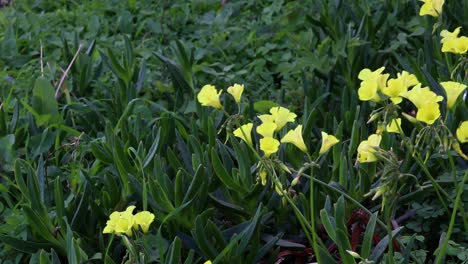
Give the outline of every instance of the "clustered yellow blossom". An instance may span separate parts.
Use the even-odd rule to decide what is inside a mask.
[[[197,99],[202,106],[207,106],[212,107],[218,109],[222,109],[222,105],[221,103],[220,96],[223,90],[218,91],[214,85],[208,84],[203,86],[197,95]],[[232,95],[236,103],[240,104],[241,99],[244,88],[244,84],[235,84],[227,88],[227,92]]]
[[[441,50],[444,52],[452,53],[457,54],[463,54],[467,53],[468,49],[468,37],[464,36],[458,37],[461,27],[457,27],[453,32],[449,32],[448,30],[442,30],[440,34],[442,38],[441,40],[442,46]]]
[[[385,66],[373,71],[366,68],[360,71],[358,77],[361,81],[361,83],[358,92],[359,99],[363,101],[370,101],[379,102],[389,97],[394,104],[399,104],[402,100],[401,96],[408,91],[409,88],[419,83],[416,76],[405,71],[397,74],[397,78],[393,78],[389,79],[390,75],[381,73],[385,70]]]
[[[416,119],[430,125],[434,123],[440,116],[440,107],[438,103],[443,100],[443,97],[436,94],[427,87],[422,88],[420,83],[411,90],[401,95],[410,101],[416,106],[418,110],[417,112]]]
[[[421,7],[419,15],[422,16],[427,15],[435,17],[437,17],[442,13],[442,9],[444,2],[444,0],[419,0],[425,3],[421,6]]]
[[[128,236],[132,236],[132,229],[136,229],[140,227],[143,233],[147,233],[149,229],[150,224],[154,221],[155,215],[147,211],[142,211],[134,215],[133,216],[133,212],[136,207],[134,206],[129,206],[125,211],[121,212],[115,211],[110,215],[105,227],[102,233],[113,233],[120,236],[120,235],[124,234]]]

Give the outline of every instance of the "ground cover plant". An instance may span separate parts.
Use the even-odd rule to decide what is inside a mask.
[[[468,110],[466,101],[468,34],[468,1],[431,0],[311,1],[171,1],[129,0],[81,1],[15,0],[0,11],[0,263],[468,263],[468,146]]]

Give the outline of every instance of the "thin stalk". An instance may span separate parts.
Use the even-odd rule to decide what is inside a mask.
[[[319,258],[318,257],[320,254],[316,254],[318,253],[317,242],[317,237],[315,223],[315,207],[314,186],[314,181],[310,179],[310,188],[309,193],[310,193],[309,197],[310,209],[310,219],[312,235],[312,247],[316,256],[317,256],[317,261],[321,262]],[[313,175],[313,166],[311,166],[311,171],[310,173],[312,177]]]
[[[288,194],[283,191],[282,187],[277,179],[276,172],[274,176],[273,182],[277,188],[276,189],[280,190],[283,198],[284,196],[288,202],[292,207],[300,223],[309,242],[309,243],[313,244],[314,241],[312,237],[310,237],[310,233],[312,230],[312,226],[308,225],[307,220],[304,216],[299,209],[288,195]]]
[[[336,192],[342,195],[361,209],[365,212],[370,216],[372,216],[372,212],[367,209],[366,207],[361,204],[356,200],[347,194],[336,188],[332,186],[331,186],[324,182],[310,176],[311,175],[303,174],[303,176],[310,179],[310,180],[315,182]],[[386,229],[386,224],[380,220],[378,219],[377,218],[377,222],[382,228]]]
[[[426,175],[430,180],[433,185],[439,200],[447,212],[450,213],[450,212],[445,202],[441,195],[441,193],[444,194],[445,197],[451,201],[452,201],[452,198],[447,194],[449,193],[445,192],[435,180],[430,173],[427,168],[421,160],[419,156],[417,155],[414,156],[414,157]]]
[[[452,157],[451,155],[448,155],[452,173],[453,173],[454,183],[455,190],[458,186],[458,180],[456,168]],[[468,235],[468,220],[466,214],[465,215],[465,210],[463,206],[460,207],[460,211],[462,214],[462,218],[465,230],[465,231]]]
[[[458,186],[457,195],[455,201],[454,207],[452,213],[450,222],[448,230],[443,243],[437,256],[435,264],[439,264],[441,263],[444,256],[447,248],[448,242],[453,231],[454,226],[458,208],[460,204],[461,200],[461,196],[463,192],[465,183],[468,179],[468,171],[466,171],[460,186]]]

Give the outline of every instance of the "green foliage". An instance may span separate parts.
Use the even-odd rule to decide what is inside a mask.
[[[205,263],[278,263],[299,262],[346,263],[422,263],[433,260],[454,263],[467,261],[468,235],[466,162],[461,155],[467,146],[457,143],[454,135],[461,122],[468,119],[466,100],[459,99],[454,110],[446,110],[446,98],[441,102],[442,118],[434,126],[414,125],[404,120],[402,126],[407,135],[383,133],[378,163],[356,164],[358,145],[377,130],[384,128],[393,114],[414,112],[414,107],[407,99],[393,112],[372,102],[359,102],[359,72],[365,68],[374,70],[384,65],[392,77],[403,70],[413,73],[422,84],[443,97],[447,96],[439,83],[448,79],[467,84],[466,57],[441,52],[440,31],[462,27],[460,35],[467,35],[468,4],[463,1],[446,1],[439,19],[418,15],[421,2],[411,0],[307,1],[262,0],[218,1],[153,1],[149,0],[57,1],[17,0],[0,11],[0,263]],[[281,105],[297,114],[296,123],[302,126],[302,137],[308,152],[304,153],[291,144],[282,144],[272,158],[263,157],[256,128],[261,124],[257,116]],[[135,229],[132,236],[102,233],[112,212],[125,210],[130,205],[136,205],[136,211],[148,210],[156,216],[147,234]],[[196,96],[204,84],[212,84],[225,91],[221,95],[222,111],[200,106]],[[253,146],[232,135],[235,129],[249,122],[253,123]],[[321,131],[335,135],[341,142],[325,153],[320,153]],[[239,106],[225,90],[234,83],[244,83],[245,89]],[[274,135],[280,139],[294,126],[289,124]]]

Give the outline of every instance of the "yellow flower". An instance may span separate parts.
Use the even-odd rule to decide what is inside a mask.
[[[358,151],[358,155],[357,157],[358,161],[362,163],[371,162],[377,161],[377,157],[374,154],[376,146],[377,148],[380,144],[381,138],[381,136],[376,134],[373,134],[369,136],[367,140],[362,141],[359,145],[357,151]]]
[[[439,102],[443,100],[443,97],[438,95],[433,92],[427,87],[421,88],[421,84],[417,84],[417,85],[413,87],[410,91],[404,93],[400,96],[407,98],[410,101],[419,109],[422,105],[426,105],[426,104]]]
[[[386,127],[386,131],[390,133],[400,133],[401,123],[401,118],[395,118],[397,119],[392,119],[388,125]]]
[[[253,123],[250,123],[243,125],[235,130],[234,129],[233,135],[245,141],[247,144],[252,145],[252,142],[251,131],[253,127]]]
[[[420,0],[425,3],[421,6],[421,7],[419,15],[421,16],[428,15],[435,17],[437,17],[441,14],[442,10],[442,7],[444,3],[444,0]]]
[[[278,150],[280,143],[279,141],[271,137],[265,137],[261,139],[260,140],[260,148],[264,153],[267,158],[272,154],[276,153]]]
[[[385,69],[385,67],[382,67],[374,71],[369,70],[371,69],[366,68],[361,70],[358,75],[358,79],[359,79],[363,81],[368,81],[372,80],[373,81],[377,79],[378,79],[381,74]]]
[[[333,146],[339,142],[340,140],[336,138],[336,137],[332,135],[328,135],[327,133],[322,131],[321,133],[322,139],[322,144],[319,153],[321,155],[325,153]]]
[[[147,233],[150,225],[154,220],[155,217],[154,214],[153,214],[148,211],[141,211],[134,216],[134,223],[133,227],[135,228],[139,225],[143,232],[143,233]]]
[[[273,137],[273,135],[277,127],[277,126],[275,123],[271,122],[265,122],[263,123],[257,127],[257,133],[263,136],[264,137]]]
[[[463,36],[459,38],[453,38],[446,40],[442,45],[442,49],[441,47],[442,52],[447,52],[457,54],[463,54],[467,53],[468,49],[468,37],[464,36]]]
[[[393,103],[395,104],[399,104],[402,100],[401,96],[399,95],[407,91],[408,87],[407,88],[404,84],[404,79],[400,79],[396,78],[398,79],[389,79],[387,85],[387,87],[383,88],[382,91],[385,95],[389,96]]]
[[[378,94],[378,86],[376,82],[368,81],[363,81],[360,86],[358,90],[358,95],[360,100],[363,101],[367,101],[371,100],[376,102],[380,102],[380,98]]]
[[[464,121],[464,123],[463,121],[457,130],[456,129],[456,134],[457,138],[461,143],[465,143],[468,142],[468,121]]]
[[[281,139],[281,143],[292,143],[302,151],[305,152],[307,152],[307,148],[304,142],[302,134],[302,125],[298,125],[296,128],[296,129],[288,131],[286,135]]]
[[[441,85],[444,89],[446,93],[447,97],[447,105],[448,109],[451,109],[455,103],[460,94],[467,88],[467,86],[457,82],[449,81],[447,82],[442,82],[440,83]]]
[[[206,106],[210,106],[219,109],[223,108],[222,107],[221,103],[219,98],[222,91],[217,92],[215,86],[211,85],[206,85],[204,86],[203,86],[199,93],[198,92],[197,98],[201,105]]]
[[[449,32],[448,30],[442,30],[440,34],[441,38],[442,36],[441,43],[443,43],[451,39],[455,39],[459,37],[458,36],[460,32],[461,27],[457,27],[453,32]]]
[[[262,122],[263,123],[273,122],[274,124],[274,116],[270,114],[262,114],[264,115],[259,115],[258,117]]]
[[[212,264],[211,260],[208,260],[203,263],[205,264]]]
[[[358,90],[358,95],[360,100],[365,101],[371,100],[376,102],[380,102],[380,97],[378,91],[383,89],[386,85],[387,80],[390,74],[382,74],[385,68],[386,67],[382,67],[374,71],[370,71],[372,70],[366,68],[360,71],[358,78],[362,81]]]
[[[390,97],[390,98],[394,104],[398,104],[403,100],[400,96],[406,92],[407,92],[408,88],[415,85],[419,83],[415,75],[409,73],[405,71],[402,72],[397,74],[397,78],[393,79],[389,79],[387,83],[387,86],[382,88],[382,93]]]
[[[242,94],[244,90],[244,85],[242,84],[243,85],[238,84],[234,84],[234,85],[229,87],[227,90],[227,92],[233,96],[237,104],[238,103],[239,105],[241,98]]]
[[[424,122],[430,125],[434,123],[440,116],[441,115],[439,107],[439,104],[436,102],[430,102],[419,107],[416,115],[416,119],[420,121]]]
[[[135,206],[129,206],[125,211],[121,212],[113,212],[110,216],[103,231],[103,233],[114,233],[119,236],[123,234],[130,236],[132,235],[132,228],[134,224],[134,217],[133,213],[132,213],[135,208]]]
[[[274,122],[277,126],[276,131],[279,131],[288,122],[294,122],[296,117],[296,113],[290,112],[287,108],[281,107],[272,107],[270,110],[270,114],[273,116]]]

